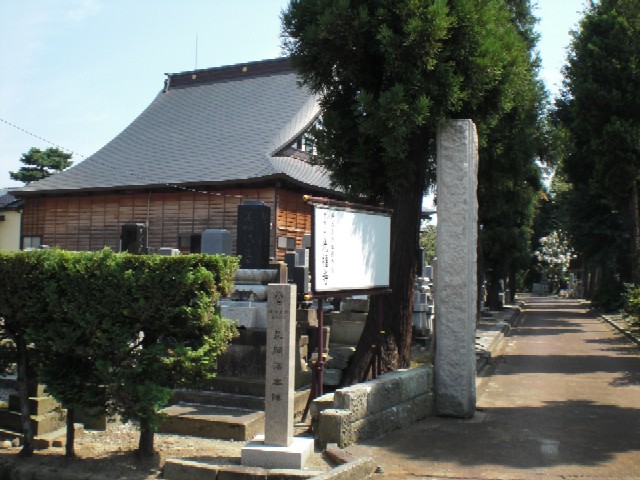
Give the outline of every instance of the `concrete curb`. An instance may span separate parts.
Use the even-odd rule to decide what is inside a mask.
[[[622,334],[634,343],[640,347],[640,335],[632,332],[628,329],[625,322],[620,322],[616,315],[602,315],[601,313],[600,317],[610,325],[614,327],[618,332]]]
[[[480,324],[476,332],[484,333],[485,338],[490,337],[490,341],[486,348],[477,347],[476,352],[476,372],[478,373],[483,370],[486,366],[490,364],[495,352],[497,351],[501,343],[508,334],[511,328],[520,316],[522,310],[523,302],[518,302],[518,305],[510,305],[507,309],[500,312],[499,317],[495,319],[495,324],[490,326]],[[496,326],[499,322],[503,323],[500,329],[490,328]]]
[[[320,475],[314,477],[310,480],[345,480],[366,479],[376,472],[377,466],[373,459],[369,457],[361,457],[333,469]]]

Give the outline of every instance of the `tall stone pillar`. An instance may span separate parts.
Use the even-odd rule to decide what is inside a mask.
[[[436,246],[438,265],[435,278],[435,332],[436,352],[434,362],[436,409],[437,415],[463,418],[471,418],[475,412],[476,398],[476,373],[475,344],[477,297],[477,182],[478,162],[477,135],[475,126],[471,120],[449,120],[440,126],[437,137],[437,184],[438,216]]]
[[[241,462],[243,466],[260,467],[271,469],[302,469],[314,449],[314,438],[294,436],[294,398],[296,343],[296,286],[288,284],[268,284],[267,305],[266,381],[265,390],[265,434],[258,436],[241,450]]]

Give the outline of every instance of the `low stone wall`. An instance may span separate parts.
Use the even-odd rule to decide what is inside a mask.
[[[342,448],[359,441],[379,436],[396,429],[406,427],[432,414],[434,405],[433,382],[433,372],[431,367],[424,366],[416,368],[389,373],[374,380],[340,389],[314,400],[310,408],[317,447],[324,448],[330,443],[335,443]]]

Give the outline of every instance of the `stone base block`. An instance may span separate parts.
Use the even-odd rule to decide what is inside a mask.
[[[329,368],[325,368],[323,372],[323,384],[329,386],[335,387],[339,385],[342,379],[343,371],[342,369]]]
[[[264,440],[264,435],[257,435],[254,440],[241,449],[241,462],[242,466],[259,467],[270,469],[303,469],[309,457],[314,452],[314,439],[306,437],[294,437],[292,442],[288,447],[284,447],[265,445]]]
[[[364,329],[364,322],[344,321],[334,322],[331,328],[331,342],[346,345],[357,345],[357,344]]]
[[[257,323],[257,311],[251,304],[251,302],[230,302],[226,303],[221,303],[221,313],[222,317],[235,321],[238,327],[247,328],[255,328]]]

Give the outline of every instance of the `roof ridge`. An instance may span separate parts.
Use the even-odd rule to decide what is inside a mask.
[[[280,57],[280,58],[249,62],[217,67],[174,73],[166,73],[167,77],[165,81],[165,92],[171,89],[180,88],[217,82],[254,77],[273,75],[291,73],[293,68],[288,57]]]

